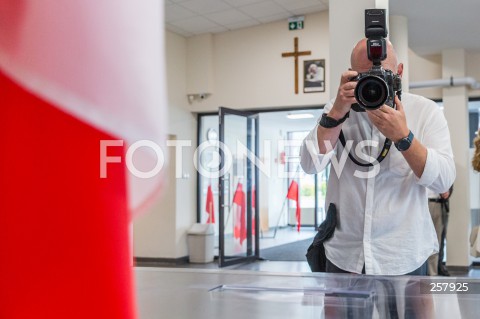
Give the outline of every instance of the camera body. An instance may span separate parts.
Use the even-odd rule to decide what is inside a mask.
[[[359,105],[364,108],[371,110],[380,108],[384,103],[394,108],[394,98],[395,94],[401,95],[401,78],[390,70],[385,70],[381,65],[381,61],[385,60],[387,56],[387,48],[385,39],[388,34],[386,26],[386,10],[382,9],[367,9],[365,12],[365,35],[367,38],[367,51],[368,59],[373,62],[373,66],[369,71],[359,74],[351,80],[358,81],[354,94]]]
[[[394,108],[394,97],[397,92],[401,92],[401,78],[390,70],[386,70],[379,66],[373,66],[368,72],[360,73],[351,80],[358,82],[354,92],[356,100],[361,107],[372,110],[380,108],[384,104]]]

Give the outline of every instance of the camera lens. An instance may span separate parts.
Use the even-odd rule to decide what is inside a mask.
[[[355,89],[355,97],[361,106],[367,109],[376,109],[382,106],[386,102],[387,98],[388,88],[386,82],[382,79],[376,76],[367,76],[359,80]]]

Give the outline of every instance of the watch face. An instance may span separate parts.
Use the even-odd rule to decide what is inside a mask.
[[[401,150],[405,150],[409,147],[410,143],[407,139],[402,139],[398,144],[398,148]]]
[[[400,151],[404,151],[408,149],[411,145],[414,137],[413,133],[410,131],[408,136],[395,143],[396,148]]]
[[[397,143],[396,146],[398,150],[403,151],[407,150],[410,147],[411,143],[410,139],[407,137],[408,138],[404,138]]]

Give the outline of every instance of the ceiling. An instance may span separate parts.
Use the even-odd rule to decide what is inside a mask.
[[[302,15],[328,10],[329,0],[165,0],[166,28],[171,31],[186,37],[204,33],[216,33],[243,28],[286,19],[293,16]],[[480,12],[480,0],[390,0],[390,14],[407,16],[409,25],[409,45],[412,50],[421,55],[440,53],[443,49],[454,48],[465,48],[471,51],[480,51],[480,20],[478,16]]]
[[[168,30],[188,37],[189,36],[204,33],[215,33],[238,29],[286,19],[293,16],[323,11],[328,9],[328,0],[165,0],[166,8],[166,26]]]
[[[470,51],[480,51],[480,21],[479,17],[480,9],[480,1],[476,0],[394,0],[389,0],[391,14],[406,16],[408,18],[409,40],[409,45],[416,53],[421,55],[441,53],[442,49],[464,48]]]

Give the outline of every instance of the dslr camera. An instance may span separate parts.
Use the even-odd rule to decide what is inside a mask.
[[[373,62],[372,68],[368,71],[364,73],[360,73],[355,77],[350,80],[354,81],[358,81],[354,94],[357,101],[360,106],[365,109],[372,110],[380,108],[384,104],[394,107],[394,98],[395,94],[401,95],[401,78],[390,70],[385,70],[381,65],[381,61],[385,60],[387,56],[386,38],[388,33],[386,25],[386,10],[382,9],[367,9],[365,12],[365,35],[367,39],[367,51],[368,59]]]

